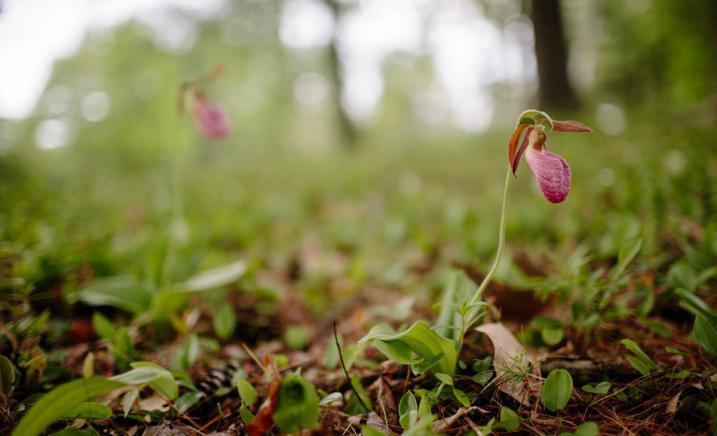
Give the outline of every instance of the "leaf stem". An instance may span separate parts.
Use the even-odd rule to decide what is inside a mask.
[[[474,305],[479,299],[491,280],[497,269],[503,250],[505,243],[505,220],[506,216],[508,192],[511,179],[511,166],[508,164],[504,186],[501,213],[499,228],[499,237],[498,244],[493,264],[476,291],[469,305]]]

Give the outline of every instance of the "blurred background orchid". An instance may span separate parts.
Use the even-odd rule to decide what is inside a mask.
[[[212,139],[224,139],[230,132],[230,121],[225,111],[218,105],[207,100],[203,92],[195,89],[191,94],[192,96],[192,113],[197,126],[206,136]]]

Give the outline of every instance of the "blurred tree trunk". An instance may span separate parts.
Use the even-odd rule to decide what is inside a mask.
[[[531,18],[533,23],[535,44],[535,53],[537,61],[539,80],[539,104],[542,109],[574,109],[578,107],[578,101],[567,75],[567,49],[564,34],[563,23],[559,0],[531,0]]]
[[[345,148],[353,149],[355,147],[358,134],[357,128],[349,116],[344,107],[341,100],[344,82],[341,67],[341,62],[337,44],[337,37],[335,30],[330,42],[328,51],[330,80],[332,85],[332,90],[331,95],[341,141]],[[337,26],[341,16],[341,4],[336,0],[323,0],[327,7],[331,10],[334,20]]]
[[[709,17],[708,19],[711,23],[710,27],[712,31],[713,65],[715,65],[714,59],[717,59],[717,2],[713,0],[708,0]],[[713,81],[715,92],[715,99],[717,99],[717,73],[713,75]]]

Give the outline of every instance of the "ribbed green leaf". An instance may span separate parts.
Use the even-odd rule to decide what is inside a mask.
[[[379,325],[375,327],[365,336],[361,339],[360,343],[370,342],[388,358],[399,363],[412,365],[419,364],[426,359],[430,360],[443,353],[443,358],[433,368],[434,372],[447,374],[453,376],[457,362],[457,354],[454,342],[445,338],[436,332],[424,321],[418,321],[406,330],[397,334],[386,325]]]
[[[717,355],[717,329],[714,324],[710,322],[710,320],[705,317],[698,315],[695,320],[694,325],[694,331],[695,337],[701,346],[712,355]]]
[[[554,369],[550,373],[545,381],[541,394],[541,402],[546,408],[552,412],[563,409],[568,403],[573,391],[573,383],[571,375],[565,369]]]
[[[107,393],[124,385],[123,383],[102,377],[91,377],[93,378],[75,380],[57,387],[43,396],[29,411],[22,419],[11,435],[16,436],[33,436],[38,435],[42,432],[51,424],[65,415],[84,402]]]

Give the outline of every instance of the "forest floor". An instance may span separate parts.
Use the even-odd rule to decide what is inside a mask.
[[[273,420],[280,381],[296,373],[314,386],[321,400],[319,424],[302,434],[596,434],[593,422],[602,434],[711,434],[717,414],[717,359],[714,355],[717,260],[715,162],[708,149],[696,147],[675,152],[668,137],[656,143],[609,139],[613,142],[587,161],[582,150],[558,148],[573,165],[574,189],[565,205],[551,206],[540,197],[526,166],[512,185],[507,226],[508,249],[486,291],[478,329],[468,330],[450,381],[386,359],[380,349],[360,341],[376,324],[385,323],[398,331],[420,320],[435,323],[450,276],[461,273],[479,284],[490,264],[497,240],[502,150],[490,151],[482,163],[473,147],[420,150],[409,159],[401,152],[315,159],[286,157],[262,166],[251,160],[232,166],[210,155],[184,167],[181,208],[173,203],[164,179],[149,169],[131,177],[118,168],[85,175],[92,183],[74,180],[79,162],[62,156],[60,169],[28,169],[23,158],[2,158],[6,184],[0,198],[9,207],[2,212],[0,352],[10,364],[12,377],[1,371],[0,433],[7,434],[40,399],[40,394],[71,380],[126,373],[134,362],[153,362],[169,370],[179,389],[174,399],[150,383],[139,384],[136,397],[128,398],[126,387],[94,399],[110,409],[64,411],[50,427],[61,434],[244,434],[253,419],[255,431],[280,432]],[[551,412],[542,398],[546,377],[559,367],[568,371],[573,385],[566,405]],[[521,372],[513,374],[496,364],[507,356],[529,362]],[[641,154],[646,148],[662,150],[654,156]],[[432,416],[419,427],[415,417]],[[695,325],[697,318],[709,321],[707,327]],[[236,386],[239,377],[253,387]]]

